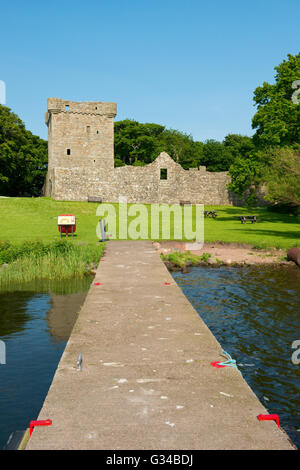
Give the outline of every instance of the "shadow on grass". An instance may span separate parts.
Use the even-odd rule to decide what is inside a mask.
[[[251,229],[247,229],[245,228],[244,232],[246,232],[259,235],[273,237],[278,237],[292,239],[299,240],[299,244],[300,242],[300,232],[298,233],[294,231],[280,231],[261,229],[254,229],[256,228]],[[232,228],[229,230],[237,230],[233,228]]]
[[[247,210],[235,211],[230,210],[225,209],[227,210],[217,211],[219,215],[213,220],[216,220],[224,222],[233,221],[241,223],[240,216],[244,216],[246,215],[250,216],[257,215],[257,223],[261,223],[264,222],[268,223],[295,224],[300,223],[300,217],[288,214],[276,214],[268,212],[263,209],[253,210],[245,211]],[[206,217],[205,220],[209,220]],[[251,223],[249,220],[247,223]]]

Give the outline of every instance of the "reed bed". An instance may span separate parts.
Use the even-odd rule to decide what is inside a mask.
[[[57,241],[50,243],[44,243],[39,241],[27,242],[18,245],[14,245],[7,242],[0,243],[0,286],[16,282],[20,283],[27,282],[39,279],[60,280],[66,279],[74,277],[81,278],[88,274],[91,274],[98,264],[104,250],[104,244],[79,244],[69,241]]]

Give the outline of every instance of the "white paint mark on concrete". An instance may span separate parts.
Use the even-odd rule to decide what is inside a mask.
[[[108,363],[103,363],[104,366],[119,367],[124,367],[124,365],[120,363],[116,362],[106,362]]]
[[[161,399],[164,400],[168,399],[168,397],[166,396],[160,396]]]
[[[121,383],[119,384],[124,383],[128,382],[129,381],[125,378],[122,378],[118,380],[117,383]]]
[[[164,423],[170,426],[170,427],[174,427],[175,425],[175,423],[170,423],[172,422],[168,421]]]
[[[98,433],[93,431],[89,433],[88,432],[87,437],[89,439],[93,439],[98,438]]]
[[[228,397],[233,397],[233,395],[228,394],[224,392],[218,392],[221,394]]]
[[[148,383],[161,381],[161,379],[149,378],[144,378],[140,379],[137,379],[136,382],[139,383]]]
[[[152,394],[156,391],[153,389],[143,389],[142,387],[142,392],[146,395],[154,395]]]
[[[139,416],[144,417],[148,415],[148,411],[147,407],[144,407],[141,411],[136,414]]]
[[[186,363],[190,363],[194,362],[194,359],[190,359],[186,360]]]
[[[185,407],[182,405],[176,405],[176,409],[182,409]]]

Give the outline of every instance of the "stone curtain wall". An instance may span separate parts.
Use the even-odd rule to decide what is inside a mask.
[[[214,173],[205,171],[206,168],[185,170],[171,159],[168,154],[162,153],[154,162],[143,167],[128,166],[115,168],[110,171],[103,171],[91,168],[56,168],[48,174],[52,182],[52,198],[62,200],[69,200],[86,201],[90,195],[99,197],[105,202],[118,202],[120,196],[126,197],[128,203],[178,203],[182,200],[200,204],[226,205],[233,203],[226,186],[230,179],[227,172]],[[167,180],[160,180],[160,168],[167,169]]]
[[[114,130],[114,117],[116,113],[116,103],[91,102],[83,103],[72,102],[55,98],[49,98],[46,119],[49,137],[48,144],[49,160],[47,176],[44,189],[44,194],[58,200],[86,201],[90,197],[99,197],[104,202],[118,202],[120,196],[126,197],[129,203],[167,203],[172,204],[184,201],[201,204],[223,205],[232,204],[233,200],[226,187],[230,179],[228,172],[207,172],[205,167],[195,168],[185,170],[166,153],[162,153],[150,164],[142,167],[128,166],[114,168],[113,134]]]

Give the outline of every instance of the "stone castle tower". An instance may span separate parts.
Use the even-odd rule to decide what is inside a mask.
[[[45,116],[45,121],[48,128],[48,174],[46,184],[46,194],[51,196],[53,195],[54,169],[96,169],[105,173],[114,169],[114,118],[116,114],[116,103],[90,102],[76,102],[54,98],[48,98],[48,109]]]
[[[121,196],[126,198],[129,203],[166,203],[170,204],[179,203],[183,200],[199,204],[231,204],[232,200],[227,189],[227,183],[231,180],[227,172],[209,173],[205,167],[193,168],[185,170],[166,153],[162,152],[152,163],[144,166],[126,166],[114,168],[114,118],[116,114],[116,104],[107,102],[76,102],[54,98],[48,98],[48,108],[45,118],[48,129],[48,170],[43,194],[57,200],[70,200],[77,201],[100,200],[104,202],[118,202]]]

